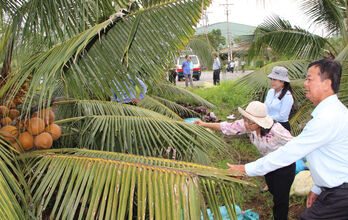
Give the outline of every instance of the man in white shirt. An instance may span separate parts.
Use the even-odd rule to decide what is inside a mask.
[[[214,60],[213,65],[213,81],[214,85],[219,84],[220,82],[220,75],[221,65],[219,60],[218,55],[214,54],[213,56]]]
[[[250,176],[261,176],[279,168],[286,166],[303,157],[307,158],[312,177],[315,184],[307,197],[307,208],[301,215],[300,219],[348,219],[348,109],[340,101],[337,97],[342,70],[341,65],[336,61],[329,59],[322,59],[309,64],[305,84],[306,97],[313,102],[316,107],[312,113],[312,119],[308,122],[300,135],[294,138],[282,147],[264,157],[245,165],[232,165],[228,164],[230,170],[243,172]]]

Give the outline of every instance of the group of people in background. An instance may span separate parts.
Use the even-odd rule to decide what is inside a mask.
[[[315,109],[311,114],[313,118],[306,124],[301,134],[296,137],[292,137],[289,121],[289,117],[294,101],[287,68],[275,66],[268,76],[271,82],[271,88],[268,92],[264,103],[257,101],[250,102],[246,109],[237,108],[243,118],[234,122],[208,123],[197,120],[193,124],[221,131],[226,135],[234,135],[247,134],[254,145],[263,157],[253,162],[242,165],[236,165],[228,164],[229,170],[239,172],[249,176],[264,176],[270,192],[273,196],[273,217],[277,220],[288,220],[289,200],[289,193],[295,174],[295,161],[306,157],[314,183],[313,187],[307,197],[307,208],[301,215],[300,219],[348,219],[348,134],[348,110],[337,97],[342,71],[341,63],[331,59],[322,59],[309,64],[304,85],[307,98],[314,103]]]
[[[185,80],[185,86],[188,87],[190,83],[191,88],[192,86],[193,88],[193,79],[192,81],[193,73],[193,64],[189,55],[186,55],[184,60],[182,64],[182,67]],[[213,84],[215,85],[220,84],[221,63],[220,62],[218,55],[214,54],[213,57],[213,64],[212,68],[213,72]],[[240,62],[239,66],[239,59],[234,59],[236,60],[232,60],[227,64],[226,69],[226,71],[230,71],[233,73],[234,71],[238,72],[239,71],[239,67],[240,65],[243,73],[245,70],[245,66],[246,62],[244,60]],[[170,82],[174,82],[175,84],[175,78],[173,81],[173,76],[176,77],[176,73],[175,76],[171,73],[169,77]]]
[[[245,72],[245,66],[246,62],[244,60],[240,61],[237,57],[236,59],[229,61],[226,65],[226,71],[228,72],[232,72],[233,74],[235,70],[237,73],[240,69],[242,72]],[[241,66],[241,69],[240,68]]]

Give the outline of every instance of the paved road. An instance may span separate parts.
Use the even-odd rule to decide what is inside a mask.
[[[222,72],[220,74],[220,81],[229,80],[235,79],[248,74],[252,72],[253,71],[246,71],[243,73],[242,71],[238,71],[238,72],[231,73],[231,72],[226,73]],[[201,73],[201,76],[199,81],[193,80],[193,85],[196,86],[205,82],[209,82],[213,83],[213,72],[211,71],[205,71]],[[185,86],[185,81],[176,81],[177,85]]]

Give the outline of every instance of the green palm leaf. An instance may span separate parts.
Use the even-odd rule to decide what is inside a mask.
[[[346,12],[345,5],[344,1],[333,0],[315,0],[317,1],[310,0],[306,0],[302,2],[302,8],[306,15],[308,15],[313,23],[324,25],[326,30],[329,31],[329,34],[334,34],[339,31],[342,35],[344,39],[345,43],[347,43],[346,25],[344,21],[346,17]]]
[[[292,117],[290,120],[291,129],[291,133],[295,136],[299,135],[307,123],[308,121],[312,119],[311,114],[312,110],[313,112],[314,107],[313,104],[308,100],[306,98],[304,102],[302,102],[301,106],[296,113]]]
[[[295,59],[315,59],[319,57],[323,54],[323,50],[324,45],[328,44],[327,40],[317,35],[315,35],[305,30],[298,27],[292,27],[288,21],[282,19],[277,16],[273,16],[268,18],[265,22],[257,27],[255,31],[252,43],[248,52],[250,58],[256,57],[258,55],[262,54],[269,46],[275,54],[282,55],[293,57]]]
[[[153,95],[168,99],[174,101],[185,101],[194,105],[200,105],[205,106],[205,107],[214,109],[216,106],[197,95],[192,93],[185,89],[175,86],[168,84],[164,84],[152,89],[150,92],[151,95]]]
[[[346,46],[338,55],[335,59],[341,63],[342,65],[342,73],[340,85],[340,89],[338,93],[338,96],[345,106],[348,106],[348,65],[348,46]]]
[[[83,116],[96,115],[115,115],[130,116],[149,117],[153,117],[165,119],[169,118],[154,111],[153,111],[136,106],[114,102],[94,100],[69,100],[65,101],[60,101],[53,103],[59,107],[59,114],[60,118],[67,118]]]
[[[201,66],[210,67],[213,65],[213,61],[212,56],[213,49],[208,39],[202,39],[198,37],[193,36],[190,41],[189,45],[188,45],[192,50],[194,54],[198,55],[200,62]]]
[[[148,95],[145,99],[140,102],[138,106],[158,112],[169,117],[170,118],[178,120],[182,120],[181,116],[192,117],[196,117],[200,115],[198,113],[194,111],[184,107],[172,101],[170,101],[166,99],[155,96],[149,97]]]
[[[30,209],[29,210],[30,194],[29,188],[28,186],[18,162],[15,158],[14,154],[7,143],[0,139],[0,191],[1,195],[0,200],[0,214],[2,218],[7,219],[25,219],[29,217]]]
[[[36,54],[27,60],[12,82],[17,82],[14,93],[16,92],[29,74],[33,74],[29,95],[32,97],[40,87],[40,100],[49,100],[58,81],[64,83],[66,93],[70,98],[83,99],[99,99],[103,100],[112,95],[111,89],[117,91],[113,81],[130,81],[124,74],[129,73],[133,79],[138,75],[146,76],[147,83],[152,84],[158,82],[164,74],[164,66],[171,62],[170,57],[186,45],[189,38],[194,32],[193,26],[197,24],[203,6],[209,5],[210,1],[171,1],[159,1],[155,4],[151,3],[142,4],[143,8],[136,9],[130,13],[117,13],[100,23],[95,23],[93,18],[92,26],[84,29],[73,35],[68,39],[45,52]],[[61,0],[61,2],[72,8],[79,6],[93,7],[93,5],[85,5],[80,1],[73,3]],[[10,87],[0,89],[0,95],[4,95]],[[28,107],[33,104],[32,98],[26,101]],[[65,21],[63,18],[69,14],[64,14],[58,23]],[[32,1],[27,4],[34,4],[38,1]],[[46,18],[41,18],[44,24]],[[86,11],[87,15],[93,11]],[[45,13],[39,13],[42,17]],[[128,59],[122,59],[125,55]],[[61,5],[50,5],[57,7]]]
[[[75,143],[75,147],[130,153],[150,156],[154,155],[163,156],[170,154],[176,154],[176,158],[184,160],[196,159],[196,148],[204,152],[209,147],[213,146],[222,151],[225,143],[217,136],[203,128],[189,123],[168,119],[162,119],[151,117],[121,116],[109,115],[89,115],[89,116],[66,119],[55,122],[58,124],[70,123],[66,125],[74,128],[68,131],[76,131],[66,138],[65,143]]]
[[[216,218],[222,218],[218,208],[220,204],[217,197],[217,192],[221,192],[224,196],[223,203],[227,205],[231,219],[235,219],[233,189],[229,183],[234,182],[247,184],[246,182],[228,177],[232,172],[211,167],[188,163],[123,154],[83,150],[62,149],[62,150],[37,151],[20,156],[33,160],[32,166],[28,168],[28,175],[32,176],[30,183],[36,209],[36,215],[40,216],[47,208],[51,218],[62,219],[70,218],[87,219],[99,218],[104,219],[122,219],[135,217],[142,220],[146,217],[160,219],[201,219],[201,211],[206,213],[206,208],[203,204],[207,201]],[[54,204],[52,208],[48,207],[49,202]],[[203,176],[198,170],[205,170]],[[205,197],[200,191],[205,191]],[[35,170],[32,175],[31,170]],[[207,175],[208,171],[212,174]]]

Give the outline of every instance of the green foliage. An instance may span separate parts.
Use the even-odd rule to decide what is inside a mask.
[[[211,41],[208,41],[206,37],[200,36],[193,36],[190,40],[188,47],[192,49],[193,53],[197,55],[200,61],[201,67],[206,67],[210,68],[212,66],[213,62],[212,55],[211,55],[214,50],[210,42]]]
[[[215,50],[215,51],[219,51],[226,43],[226,41],[225,37],[221,35],[221,30],[219,29],[213,29],[212,31],[208,33],[208,38],[212,45]]]
[[[213,47],[214,51],[219,51],[226,43],[226,39],[223,35],[222,37],[221,30],[219,29],[214,29],[210,32],[209,32],[207,36],[205,34],[199,35],[194,36],[201,39],[205,39],[207,37],[209,41],[209,44]]]
[[[39,217],[46,213],[52,218],[57,219],[75,218],[82,219],[122,219],[136,217],[140,219],[150,218],[181,219],[199,219],[202,211],[206,217],[206,202],[216,217],[221,217],[219,210],[220,205],[217,199],[217,194],[222,195],[223,202],[227,208],[230,219],[236,219],[236,214],[232,205],[234,201],[233,187],[225,181],[233,181],[237,183],[246,183],[246,182],[229,177],[230,172],[216,168],[189,163],[125,154],[96,151],[71,149],[63,149],[59,150],[38,151],[22,155],[21,158],[30,161],[26,169],[26,175],[31,177],[29,183],[32,187],[34,210],[33,215]]]
[[[3,83],[0,89],[0,102],[12,100],[30,75],[29,90],[21,107],[23,115],[29,113],[32,107],[45,108],[51,104],[52,97],[60,95],[66,103],[57,103],[59,123],[63,129],[63,137],[54,144],[56,148],[71,147],[126,152],[188,160],[195,159],[204,161],[204,150],[209,146],[224,146],[224,142],[215,135],[200,127],[182,121],[174,112],[185,110],[160,98],[147,108],[158,111],[108,102],[113,90],[117,95],[120,89],[128,90],[122,82],[130,82],[127,74],[135,81],[135,77],[141,77],[150,88],[168,96],[176,90],[176,99],[185,96],[193,102],[213,108],[211,103],[185,90],[163,85],[165,70],[179,51],[185,48],[204,9],[212,2],[208,0],[179,1],[175,0],[140,1],[98,0],[94,1],[74,0],[43,1],[39,0],[1,0],[1,23],[0,58],[12,78]],[[133,214],[141,218],[172,219],[192,219],[200,219],[200,209],[206,217],[206,203],[213,211],[215,216],[219,217],[218,204],[215,194],[220,191],[231,218],[235,218],[233,194],[230,187],[231,182],[245,183],[227,176],[230,172],[213,168],[195,166],[186,169],[170,166],[172,161],[163,160],[160,165],[147,164],[157,159],[142,157],[138,163],[126,161],[131,155],[118,159],[105,158],[111,153],[91,153],[90,157],[77,153],[82,151],[71,149],[28,153],[25,157],[15,158],[11,154],[1,152],[6,143],[0,142],[0,155],[2,163],[0,171],[0,188],[2,197],[0,201],[0,215],[7,219],[44,219],[49,218],[94,219],[98,217],[108,219],[132,219]],[[203,201],[201,191],[210,197]],[[114,81],[119,83],[121,88],[116,88]],[[166,115],[158,114],[165,109]],[[170,106],[164,108],[163,102]]]
[[[193,93],[189,90],[168,84],[163,84],[159,86],[150,91],[150,94],[160,97],[168,99],[172,101],[175,101],[186,102],[192,105],[200,105],[209,108],[214,109],[217,107],[216,106],[200,96]]]
[[[260,68],[264,66],[265,61],[263,60],[257,60],[255,63],[256,68]]]
[[[220,85],[216,87],[203,89],[199,88],[191,88],[188,90],[215,104],[213,105],[219,106],[214,112],[222,118],[224,118],[232,113],[237,113],[237,106],[242,106],[249,102],[250,98],[248,91],[242,86],[237,86],[235,81],[222,81]]]
[[[279,56],[287,56],[292,57],[295,59],[316,59],[320,57],[323,53],[323,47],[327,44],[327,40],[324,38],[313,34],[305,30],[298,27],[294,27],[286,20],[284,20],[277,16],[273,16],[268,18],[267,20],[256,28],[249,51],[248,52],[249,59],[256,57],[259,55],[263,55],[268,49],[270,47],[274,53],[275,53]]]

